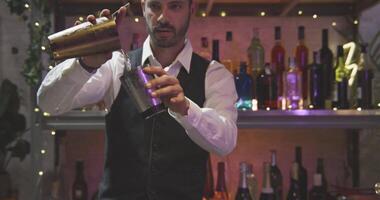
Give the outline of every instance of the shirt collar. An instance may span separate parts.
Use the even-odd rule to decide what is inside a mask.
[[[182,50],[178,55],[172,64],[168,66],[164,66],[166,67],[170,67],[173,66],[178,62],[184,67],[188,74],[190,70],[191,59],[193,51],[193,49],[190,41],[188,40],[190,39],[186,39],[185,42],[185,46]],[[156,60],[156,59],[153,54],[153,52],[150,45],[150,36],[148,36],[144,42],[143,47],[142,58],[141,65],[143,65],[147,59],[151,59]]]

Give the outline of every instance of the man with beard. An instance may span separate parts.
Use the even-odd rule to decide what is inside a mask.
[[[113,52],[111,59],[109,54],[101,54],[66,60],[57,66],[47,74],[38,92],[38,101],[41,108],[45,111],[55,115],[86,105],[103,101],[110,112],[106,115],[106,154],[103,179],[100,188],[100,198],[110,200],[156,199],[161,200],[201,200],[206,174],[206,162],[211,152],[223,156],[231,152],[236,145],[237,131],[236,125],[237,113],[234,104],[237,98],[233,77],[224,66],[215,61],[207,61],[194,53],[187,34],[191,16],[194,11],[194,3],[190,0],[142,0],[141,4],[149,35],[141,48],[128,53],[132,67],[149,63],[150,67],[145,67],[144,72],[158,76],[146,85],[147,88],[159,88],[151,95],[161,99],[168,110],[146,121],[142,118],[126,93],[121,87],[120,77],[124,74],[123,55],[119,52]],[[126,21],[126,8],[120,8],[116,21],[122,49],[127,52],[128,27]],[[86,19],[95,24],[95,16],[89,15]],[[103,10],[101,15],[110,17],[110,10]]]

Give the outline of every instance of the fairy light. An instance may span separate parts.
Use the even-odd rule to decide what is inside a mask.
[[[260,16],[264,17],[265,15],[266,17],[266,12],[262,11],[260,14]]]
[[[82,112],[86,112],[86,108],[82,108],[81,111]]]
[[[135,17],[134,20],[137,24],[139,21],[140,21],[138,17]]]
[[[314,109],[314,105],[309,105],[310,110],[311,109]]]
[[[26,9],[30,8],[30,5],[27,3],[25,3],[24,6]]]
[[[358,106],[357,111],[362,111],[362,109],[363,108],[359,107]]]
[[[46,112],[45,113],[44,111],[43,116],[48,117],[50,116],[50,113]]]
[[[46,47],[45,46],[41,46],[41,50],[44,51],[46,50]]]
[[[84,21],[84,17],[80,16],[82,17],[79,17],[79,21],[82,22]]]
[[[48,68],[51,70],[54,68],[51,64]]]
[[[332,26],[334,26],[334,27],[338,24],[335,22],[336,21],[332,22]]]
[[[51,131],[50,133],[51,135],[55,135],[57,133],[55,131]]]
[[[302,15],[303,13],[302,9],[301,11],[300,9],[298,12],[298,15]]]
[[[41,154],[46,154],[46,150],[42,149],[41,152]]]
[[[43,176],[44,172],[43,171],[39,171],[38,174],[39,176]]]
[[[208,16],[207,15],[206,12],[201,12],[201,16],[204,17]]]
[[[39,22],[35,22],[34,24],[37,28],[38,27],[40,26]]]
[[[270,107],[267,107],[266,110],[269,111],[271,110]]]
[[[315,13],[313,16],[313,19],[317,19],[318,17],[317,13],[316,15]]]
[[[34,107],[34,112],[39,112],[40,110],[37,106],[35,109]]]
[[[332,109],[335,111],[339,110],[335,107]]]
[[[380,103],[378,103],[378,107],[380,107]]]
[[[104,110],[107,114],[109,111],[106,107]]]
[[[220,14],[221,17],[226,17],[227,15],[228,14],[224,11],[221,11]]]
[[[360,22],[358,20],[354,20],[354,24],[356,25]]]

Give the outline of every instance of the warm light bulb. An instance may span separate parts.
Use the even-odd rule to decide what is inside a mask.
[[[332,26],[336,26],[338,24],[336,22],[332,22]]]
[[[46,47],[45,46],[41,46],[41,50],[44,51],[46,50]]]
[[[260,14],[262,16],[266,16],[266,14],[263,10]]]
[[[221,11],[220,16],[222,17],[226,17],[227,15],[228,14],[224,11]]]
[[[43,171],[39,171],[38,174],[39,176],[43,176],[44,172],[43,174]]]
[[[380,107],[380,103],[378,103],[378,107]]]
[[[26,9],[30,8],[30,5],[27,3],[25,3],[24,6]]]
[[[309,105],[309,108],[312,109],[315,107],[313,105]]]
[[[257,99],[252,99],[251,103],[252,101],[252,108],[251,106],[252,111],[257,111],[258,109],[258,103]]]
[[[332,109],[335,111],[339,110],[335,107]]]
[[[86,108],[82,108],[81,110],[82,112],[86,112]]]
[[[53,129],[53,131],[51,131],[51,135],[54,135],[52,136],[56,135],[56,133]]]
[[[202,12],[201,15],[202,17],[206,17],[207,16],[206,12]]]
[[[137,17],[135,17],[134,20],[137,24],[139,22],[139,18]]]
[[[356,25],[360,22],[358,20],[354,20],[354,24]]]
[[[357,111],[362,111],[362,109],[363,108],[359,107],[358,106]]]
[[[270,107],[267,107],[266,110],[269,111],[270,111]]]
[[[317,13],[316,15],[315,13],[313,16],[313,19],[317,19],[318,17]]]
[[[41,152],[41,154],[45,154],[46,152],[46,150],[42,149]]]
[[[40,110],[40,109],[36,107],[35,109],[34,107],[34,112],[39,112]]]
[[[48,117],[50,116],[50,113],[45,112],[44,111],[43,116]]]
[[[302,9],[301,11],[300,9],[298,12],[298,15],[302,15],[303,13]]]
[[[54,68],[51,64],[48,68],[51,70]]]
[[[35,22],[34,26],[35,25],[37,27],[41,26],[40,25],[39,22]]]
[[[79,17],[79,21],[82,22],[84,21],[84,19],[81,15],[81,17]]]

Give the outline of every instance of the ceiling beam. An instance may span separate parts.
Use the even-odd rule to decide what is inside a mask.
[[[297,4],[301,1],[299,0],[293,0],[291,1],[285,6],[280,15],[281,16],[283,17],[288,15],[288,14],[293,8],[297,6]]]

